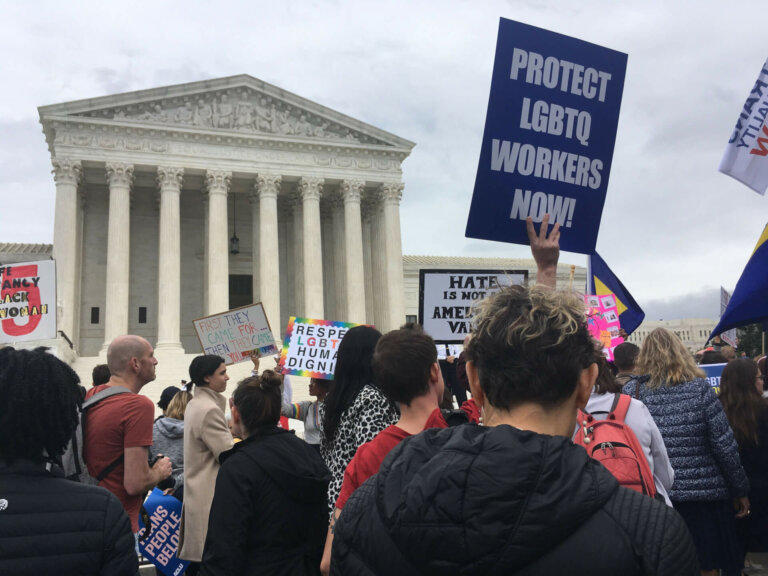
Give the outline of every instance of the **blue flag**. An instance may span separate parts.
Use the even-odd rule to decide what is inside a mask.
[[[725,310],[721,316],[720,321],[711,334],[711,338],[732,328],[743,326],[754,323],[761,323],[765,326],[768,322],[768,225],[766,225],[749,260],[746,265]]]
[[[619,314],[620,327],[630,334],[636,330],[645,318],[645,314],[629,292],[600,256],[595,252],[589,256],[588,263],[587,290],[588,294],[606,295],[611,294],[615,297]]]

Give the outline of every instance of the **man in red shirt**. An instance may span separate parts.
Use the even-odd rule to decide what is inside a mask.
[[[375,381],[380,390],[390,399],[398,403],[401,416],[397,423],[381,431],[373,440],[360,446],[345,471],[343,482],[328,532],[321,568],[323,574],[329,574],[334,524],[346,502],[353,492],[369,478],[377,473],[382,462],[390,451],[402,440],[429,428],[446,428],[447,424],[439,408],[439,402],[443,395],[444,386],[434,340],[420,329],[406,328],[390,332],[380,338],[374,351],[373,366]]]
[[[105,389],[117,386],[127,389],[127,393],[117,394],[104,399],[88,409],[86,414],[84,446],[83,451],[89,474],[95,479],[112,465],[114,466],[99,484],[114,494],[120,501],[129,517],[134,534],[138,532],[138,518],[143,495],[150,489],[169,476],[172,470],[170,459],[161,456],[151,468],[148,461],[148,448],[152,445],[154,413],[154,406],[151,400],[139,392],[144,385],[154,380],[157,361],[152,347],[146,339],[137,336],[128,335],[115,338],[108,348],[107,361],[111,374],[110,380],[105,384],[94,387],[87,392],[86,399]]]

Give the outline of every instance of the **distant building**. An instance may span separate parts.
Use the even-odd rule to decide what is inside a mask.
[[[717,323],[717,319],[708,319],[699,318],[695,319],[659,320],[655,321],[647,320],[641,324],[639,328],[627,339],[640,347],[645,338],[656,328],[663,327],[673,332],[682,340],[684,345],[692,352],[696,352],[704,347],[709,336]]]

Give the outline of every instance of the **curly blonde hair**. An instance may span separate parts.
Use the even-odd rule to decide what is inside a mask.
[[[573,393],[582,370],[594,363],[596,345],[588,331],[583,300],[573,293],[555,291],[539,287],[509,286],[476,304],[473,317],[473,333],[466,350],[467,356],[477,367],[480,383],[491,405],[504,409],[529,401],[549,407],[560,404]]]
[[[668,330],[660,327],[655,329],[645,338],[636,361],[635,373],[651,376],[646,385],[652,389],[681,383],[705,377],[705,373],[697,366],[693,357],[675,334]]]

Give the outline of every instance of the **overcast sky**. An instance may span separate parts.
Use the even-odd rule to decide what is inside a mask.
[[[0,85],[0,241],[52,242],[54,188],[49,157],[35,108],[40,105],[243,73],[251,75],[418,143],[404,165],[405,190],[401,210],[404,253],[525,257],[529,248],[463,238],[478,159],[500,15],[627,52],[629,59],[610,184],[597,249],[652,318],[719,315],[718,285],[733,288],[767,219],[768,200],[716,171],[721,154],[739,112],[768,52],[763,19],[744,16],[763,12],[764,2],[689,2],[532,0],[528,2],[306,2],[238,2],[0,2]],[[584,265],[585,256],[564,253],[562,261]]]

